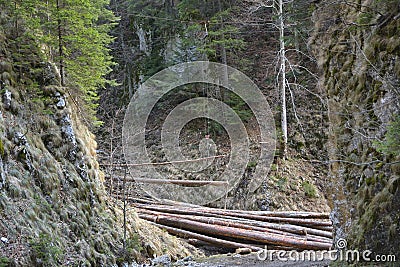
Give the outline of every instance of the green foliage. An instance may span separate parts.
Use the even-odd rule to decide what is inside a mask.
[[[243,100],[237,95],[233,93],[229,92],[228,95],[229,95],[227,101],[226,101],[229,106],[234,110],[243,122],[248,122],[254,115],[251,110]]]
[[[205,56],[208,60],[222,62],[223,54],[221,50],[225,48],[228,58],[230,54],[234,55],[238,51],[244,49],[246,45],[245,41],[240,37],[238,28],[229,23],[230,18],[234,15],[235,8],[230,1],[215,0],[206,6],[202,1],[184,0],[178,4],[179,15],[182,20],[187,20],[204,21],[204,23],[192,23],[187,25],[184,30],[181,51],[189,51],[194,47],[198,53],[197,57],[201,57]]]
[[[288,180],[287,177],[283,176],[284,177],[276,177],[278,178],[277,183],[277,185],[280,190],[284,189],[284,188],[287,184]]]
[[[277,164],[272,164],[270,168],[271,171],[277,171],[278,167],[277,168]]]
[[[400,116],[398,115],[392,122],[388,124],[387,128],[387,132],[386,132],[384,141],[380,142],[375,142],[374,144],[377,150],[382,153],[386,155],[392,155],[398,157],[400,156]]]
[[[5,150],[4,145],[2,140],[0,138],[0,156],[2,159],[5,155]]]
[[[140,0],[136,1],[129,1],[128,8],[129,14],[133,14],[132,19],[129,26],[133,32],[137,32],[140,27],[146,34],[154,37],[148,45],[148,49],[147,54],[142,55],[134,68],[137,73],[137,77],[143,75],[147,78],[159,71],[168,66],[168,62],[165,62],[164,57],[165,48],[169,40],[175,37],[175,35],[180,31],[181,24],[176,21],[177,18],[176,11],[172,6],[170,1],[146,0]]]
[[[311,197],[313,198],[317,196],[317,192],[315,186],[311,183],[307,181],[303,181],[301,185],[303,189],[306,196]]]
[[[43,210],[50,213],[51,209],[51,205],[45,200],[41,198],[39,194],[34,194],[34,198],[35,202],[36,205],[41,207],[42,209]]]
[[[365,25],[370,23],[374,17],[374,14],[370,13],[368,13],[364,12],[366,13],[361,13],[358,18],[357,21],[357,23],[361,25]]]
[[[224,128],[221,124],[217,122],[212,120],[208,120],[207,123],[207,127],[208,131],[212,133],[214,135],[221,135],[225,132]]]
[[[247,169],[254,169],[257,165],[257,161],[249,161],[247,165]]]
[[[170,1],[146,0],[138,0],[134,1],[130,1],[129,4],[128,9],[130,13],[135,14],[133,24],[140,26],[148,27],[144,30],[151,30],[152,33],[165,35],[175,33],[174,28],[179,27],[174,19],[176,15],[176,11],[170,3]],[[154,40],[157,42],[163,40]],[[136,25],[132,25],[133,28]]]
[[[104,76],[111,71],[112,61],[107,45],[110,44],[113,39],[108,33],[116,19],[111,12],[104,7],[108,4],[105,0],[96,1],[84,0],[66,0],[60,8],[56,8],[56,18],[62,23],[57,23],[58,30],[61,26],[62,43],[64,54],[59,56],[63,57],[66,73],[66,79],[70,85],[83,93],[83,98],[87,104],[87,108],[94,113],[99,98],[97,94],[97,88],[106,86],[107,81]]]
[[[35,67],[39,62],[52,61],[57,63],[63,77],[64,85],[74,89],[73,91],[77,99],[84,99],[85,109],[90,115],[94,114],[98,99],[97,89],[104,86],[109,82],[105,77],[111,70],[113,63],[107,47],[113,40],[108,33],[116,20],[112,12],[105,7],[109,4],[107,0],[52,0],[48,1],[34,0],[25,0],[23,1],[12,1],[3,4],[12,21],[11,28],[11,42],[15,47],[13,54],[15,64],[20,70],[24,68],[24,72],[36,72]],[[32,51],[36,51],[36,55],[32,55]]]
[[[139,251],[139,252],[143,250],[140,239],[138,234],[135,234],[126,240],[126,248],[129,253],[132,253],[134,251]]]
[[[125,245],[125,251],[124,249],[118,258],[117,261],[118,262],[120,263],[127,262],[134,260],[134,256],[135,252],[139,252],[143,250],[140,239],[138,234],[133,234],[131,237],[126,240]]]
[[[5,267],[9,266],[11,262],[9,258],[2,256],[0,258],[0,267]]]
[[[188,23],[184,28],[181,35],[181,46],[178,52],[177,58],[181,61],[202,60],[207,60],[224,63],[240,65],[245,69],[246,61],[236,57],[237,52],[245,48],[246,44],[239,32],[239,28],[230,23],[236,11],[234,1],[215,0],[209,1],[206,5],[203,1],[183,0],[178,5],[179,16],[182,21],[190,21],[198,23]],[[232,93],[227,92],[223,100],[238,114],[242,121],[248,121],[253,115],[241,98]],[[220,133],[219,125],[215,124],[213,128]]]
[[[199,47],[199,51],[205,53],[210,59],[217,60],[218,58],[218,53],[222,53],[219,51],[223,46],[228,52],[232,52],[244,49],[246,45],[244,41],[239,35],[239,29],[234,26],[229,24],[229,19],[232,15],[231,13],[232,9],[227,9],[216,13],[211,19],[208,31],[208,35],[205,43],[203,47]]]
[[[53,266],[58,265],[59,261],[60,261],[64,254],[63,250],[57,246],[56,241],[58,240],[54,240],[47,234],[41,233],[38,238],[33,239],[29,242],[31,247],[32,253],[31,255],[33,260],[35,261],[37,266]]]
[[[307,41],[310,33],[309,30],[312,27],[313,23],[311,19],[312,9],[310,5],[309,1],[301,1],[289,1],[288,3],[284,3],[285,25],[285,44],[287,48],[291,47],[303,51],[307,51]]]

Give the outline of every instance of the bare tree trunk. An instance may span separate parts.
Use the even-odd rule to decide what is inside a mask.
[[[221,44],[221,63],[224,64],[222,81],[224,85],[227,85],[228,83],[228,77],[227,60],[226,49],[223,44],[222,46]],[[224,93],[226,89],[222,89],[221,94],[221,100],[225,102],[229,101],[229,95]]]
[[[283,159],[286,159],[287,149],[288,135],[287,130],[286,97],[286,64],[285,49],[284,32],[285,24],[284,26],[283,7],[283,0],[279,0],[278,5],[279,3],[279,19],[280,41],[280,77],[279,81],[280,85],[281,107],[281,124],[283,143]]]
[[[124,178],[123,183],[123,248],[124,252],[126,251],[126,247],[127,231],[127,223],[126,219],[127,213],[127,206],[126,193],[127,195],[126,188],[126,184],[127,168],[125,168]]]
[[[132,78],[132,68],[131,64],[127,63],[126,62],[125,67],[126,83],[128,87],[129,100],[130,99],[133,97],[134,92]]]

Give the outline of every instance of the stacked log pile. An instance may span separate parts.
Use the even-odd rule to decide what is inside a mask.
[[[162,202],[139,199],[131,199],[139,217],[161,228],[174,235],[188,239],[190,243],[210,246],[232,248],[246,248],[256,251],[263,249],[266,245],[270,248],[292,250],[329,250],[332,245],[332,224],[327,213],[310,212],[280,211],[250,211],[218,209],[173,202]]]

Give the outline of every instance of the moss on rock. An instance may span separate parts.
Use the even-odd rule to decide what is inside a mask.
[[[394,115],[400,113],[400,101],[398,92],[400,75],[398,59],[400,55],[399,38],[400,19],[393,19],[400,10],[399,1],[362,0],[364,1],[347,1],[348,5],[322,3],[314,15],[316,23],[315,34],[312,39],[318,62],[324,62],[321,66],[324,70],[323,83],[328,95],[330,126],[329,144],[331,145],[329,158],[334,162],[331,166],[332,198],[330,203],[334,211],[332,215],[335,224],[336,238],[347,238],[348,244],[352,249],[369,249],[376,253],[393,253],[399,258],[400,240],[393,240],[392,236],[400,234],[397,222],[400,211],[400,191],[398,187],[399,172],[394,170],[396,158],[382,153],[375,148],[374,140],[383,138],[389,121],[394,120]],[[333,9],[341,22],[327,26],[324,21],[331,16]],[[336,39],[343,40],[348,44],[347,51],[343,44],[338,45]],[[339,37],[331,38],[334,31]],[[352,72],[351,78],[346,74]]]

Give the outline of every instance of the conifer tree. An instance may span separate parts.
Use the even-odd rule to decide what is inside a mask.
[[[13,40],[18,49],[27,43],[31,45],[36,43],[37,49],[46,47],[43,56],[49,61],[57,63],[60,71],[61,79],[61,86],[66,86],[73,89],[72,92],[76,95],[75,99],[84,99],[86,110],[93,119],[97,100],[97,89],[106,85],[107,81],[105,75],[111,71],[112,59],[109,54],[108,44],[112,41],[112,37],[108,34],[116,19],[112,12],[106,8],[108,0],[50,0],[46,1],[36,0],[20,0],[8,1],[2,0],[0,4],[9,12],[13,22],[14,33]],[[29,42],[22,42],[22,40],[29,40]],[[21,59],[20,66],[24,65]]]
[[[84,98],[90,109],[93,113],[96,106],[97,97],[97,88],[105,85],[107,81],[104,76],[111,71],[112,62],[107,45],[113,40],[108,33],[115,18],[111,12],[105,8],[107,1],[103,0],[55,0],[56,30],[57,34],[52,33],[53,36],[57,36],[57,41],[58,51],[57,56],[60,67],[61,75],[63,83],[77,89],[84,94]],[[63,73],[65,70],[65,82],[63,79]]]
[[[229,22],[235,8],[234,1],[230,1],[216,0],[206,3],[204,1],[182,0],[178,6],[180,17],[183,21],[194,21],[194,23],[187,23],[185,31],[183,34],[184,39],[184,45],[189,48],[194,46],[199,53],[205,55],[208,60],[220,62],[226,64],[230,53],[236,50],[243,49],[246,45],[243,39],[239,35],[239,29]]]

